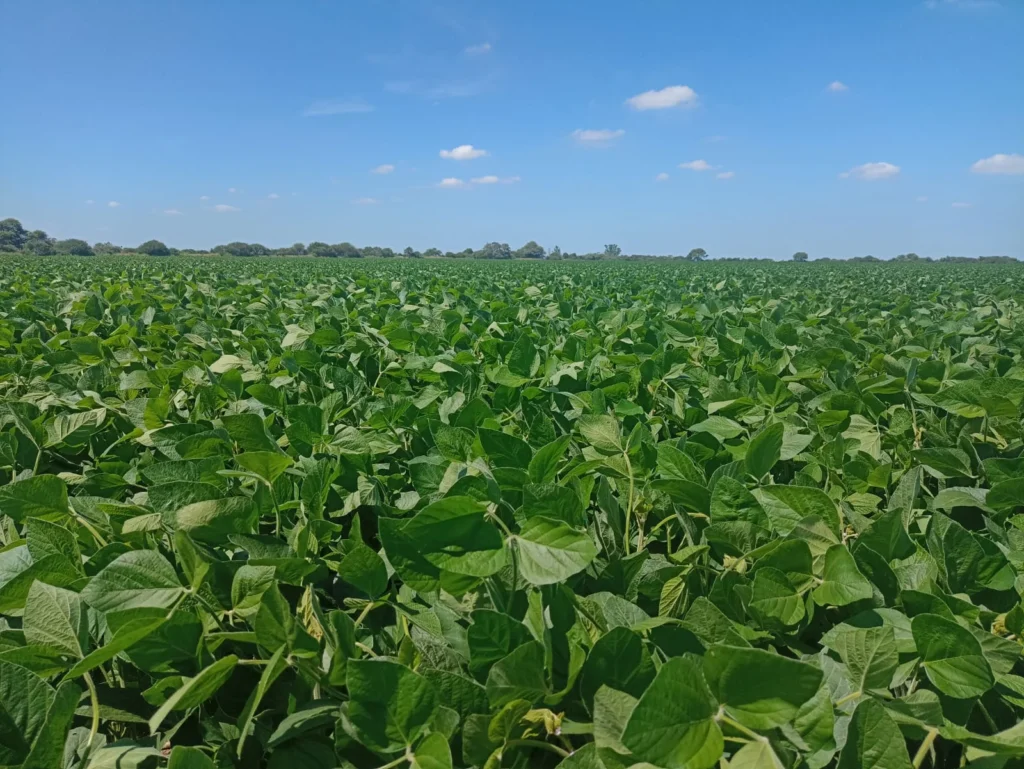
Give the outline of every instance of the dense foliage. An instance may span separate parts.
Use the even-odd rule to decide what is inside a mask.
[[[1024,753],[1023,575],[1024,571],[1024,274],[1017,266],[813,265],[274,260],[10,257],[0,262],[0,766],[345,769],[377,768],[746,769],[1018,765]]]

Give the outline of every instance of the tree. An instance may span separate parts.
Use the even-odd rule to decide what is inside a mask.
[[[616,258],[620,257],[622,252],[620,247],[616,244],[605,244],[603,255],[606,258]]]
[[[101,242],[93,245],[93,250],[96,255],[104,255],[121,253],[123,249],[121,247],[109,242]]]
[[[137,253],[153,256],[166,256],[170,255],[170,251],[166,245],[162,242],[157,240],[150,240],[141,244],[136,250]]]
[[[488,259],[512,259],[512,251],[507,243],[490,242],[484,245],[479,251],[474,254],[475,258]]]
[[[37,255],[50,255],[55,253],[55,239],[51,238],[42,230],[36,230],[28,233],[28,235],[22,250]]]
[[[332,257],[336,255],[333,249],[333,247],[326,243],[314,241],[310,243],[306,249],[306,253],[311,256],[320,257]]]
[[[285,253],[297,255],[306,255],[306,247],[303,243],[299,242],[294,244],[290,248],[285,249]]]
[[[55,242],[55,249],[57,253],[74,255],[79,256],[90,256],[94,253],[92,249],[86,241],[79,239],[72,238]]]
[[[547,257],[550,260],[561,260],[563,257],[562,251],[557,244],[549,253]]]
[[[414,249],[410,246],[405,248],[403,252],[403,256],[407,258],[421,258],[422,254]]]
[[[440,249],[433,247],[423,252],[423,256],[426,258],[437,258],[443,255]]]
[[[543,259],[546,254],[546,250],[535,241],[531,240],[516,251],[516,257],[522,259]]]
[[[27,239],[28,235],[18,219],[8,218],[0,221],[0,251],[17,251],[22,249]]]
[[[792,260],[798,262],[804,262],[808,261],[808,253],[800,251],[793,254]]]
[[[363,257],[363,253],[355,246],[348,242],[343,242],[332,246],[335,256],[346,258],[359,258]]]
[[[701,261],[707,258],[708,254],[703,248],[694,248],[689,252],[685,258],[689,261]]]

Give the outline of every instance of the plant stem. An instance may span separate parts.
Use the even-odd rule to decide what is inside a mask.
[[[631,538],[630,533],[631,519],[634,501],[634,481],[632,465],[627,452],[623,450],[623,454],[629,479],[629,488],[624,528],[624,554],[629,556]],[[642,543],[642,535],[640,540]]]
[[[86,684],[90,695],[92,716],[89,738],[86,748],[87,754],[91,752],[93,744],[97,736],[100,724],[100,708],[97,690],[90,674],[87,672],[83,674],[83,678]]]
[[[512,740],[506,743],[506,748],[523,747],[528,747],[547,750],[551,752],[555,753],[563,758],[569,757],[570,753],[557,746],[540,740],[524,739]]]
[[[767,742],[767,738],[760,735],[736,721],[725,715],[724,710],[720,709],[719,713],[715,716],[715,720],[721,723],[725,723],[753,740],[760,742]]]
[[[403,756],[382,766],[378,769],[393,769],[407,762],[408,760],[408,756]]]
[[[833,705],[837,707],[862,696],[863,692],[859,690],[852,692],[836,701]]]
[[[375,604],[372,600],[366,604],[354,623],[354,627],[358,628],[372,609],[374,608]]]
[[[930,728],[927,734],[918,749],[913,759],[913,765],[914,769],[920,769],[934,742],[939,732],[934,728]]]

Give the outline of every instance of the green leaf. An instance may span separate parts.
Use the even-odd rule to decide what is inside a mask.
[[[539,586],[561,582],[586,568],[597,556],[597,549],[588,533],[574,528],[565,523],[541,517],[533,517],[524,522],[515,540],[519,556],[519,568],[523,578],[531,584]]]
[[[231,676],[238,661],[236,655],[229,655],[218,660],[205,668],[193,678],[186,679],[184,684],[171,695],[148,721],[150,732],[155,734],[170,712],[188,710],[201,704],[215,694],[227,681]]]
[[[983,653],[981,645],[971,633],[956,622],[933,614],[920,614],[912,619],[913,638],[929,681],[943,694],[960,699],[979,697],[990,689],[995,682],[991,668]]]
[[[822,490],[814,487],[783,485],[765,485],[754,491],[754,495],[760,503],[771,522],[772,527],[780,536],[788,536],[800,522],[812,516],[820,517],[838,537],[840,530],[840,518],[836,503]]]
[[[267,747],[273,748],[311,730],[336,721],[341,703],[315,700],[297,709],[282,719],[267,741]]]
[[[348,548],[337,570],[338,576],[343,580],[356,587],[370,598],[377,598],[387,589],[388,579],[387,567],[379,555],[372,549],[361,542],[357,542],[352,547]]]
[[[800,622],[806,614],[802,598],[785,573],[771,567],[761,567],[756,571],[747,608],[751,615],[764,627],[768,628],[792,626]]]
[[[744,460],[747,472],[754,477],[759,479],[766,475],[780,459],[783,442],[784,426],[782,422],[776,422],[757,433],[749,442]]]
[[[272,485],[276,479],[282,475],[293,463],[290,457],[279,452],[273,451],[249,451],[235,456],[235,461],[244,469],[258,476],[268,484]]]
[[[878,700],[867,698],[860,701],[850,722],[846,741],[839,758],[838,769],[912,769],[906,743],[897,725],[884,706]]]
[[[491,667],[487,678],[486,689],[492,708],[498,708],[514,700],[520,699],[533,703],[548,693],[548,684],[545,676],[544,649],[543,645],[535,641],[521,645]]]
[[[66,681],[58,687],[51,703],[46,711],[43,723],[22,766],[22,769],[50,769],[59,765],[63,757],[65,744],[82,691],[76,684],[70,681]]]
[[[641,697],[629,718],[622,736],[622,742],[637,758],[667,769],[701,769],[714,766],[722,753],[724,742],[714,717],[718,708],[702,673],[699,663],[688,657],[669,659],[658,672],[654,680]]]
[[[453,765],[451,752],[448,742],[442,734],[434,732],[421,741],[414,751],[411,762],[411,769],[452,769]]]
[[[502,537],[497,528],[485,519],[486,508],[473,498],[462,496],[454,496],[442,499],[426,507],[404,526],[402,533],[426,560],[440,569],[469,576],[486,577],[499,571],[508,560]]]
[[[167,769],[216,769],[214,762],[199,748],[177,745],[172,748],[169,758]]]
[[[825,554],[824,570],[821,583],[812,593],[813,600],[821,606],[844,606],[859,600],[870,599],[873,593],[871,583],[860,572],[853,557],[845,546],[840,544],[830,547]]]
[[[401,664],[381,659],[368,660],[351,660],[348,665],[347,685],[350,698],[348,717],[365,745],[379,751],[392,752],[412,746],[433,717],[438,707],[436,693],[431,682]]]
[[[7,515],[17,523],[22,523],[26,518],[47,516],[53,518],[61,518],[69,514],[67,487],[62,479],[52,475],[38,475],[27,479],[0,486],[0,515]]]
[[[801,706],[815,695],[822,680],[822,671],[808,664],[759,649],[725,646],[710,647],[704,657],[704,673],[712,692],[716,698],[736,720],[755,730],[771,729],[789,722],[795,717]]]
[[[501,431],[484,428],[479,428],[478,433],[484,451],[496,467],[511,467],[527,469],[532,459],[533,453],[528,443],[519,438]]]
[[[618,453],[623,451],[623,445],[618,421],[610,415],[583,415],[577,422],[578,429],[588,444],[599,451],[610,453]]]
[[[159,629],[167,621],[165,617],[146,617],[131,621],[120,627],[110,642],[92,652],[75,664],[67,674],[68,679],[77,677],[95,668],[135,645]]]
[[[895,635],[892,627],[888,625],[881,626],[845,628],[829,642],[838,653],[847,667],[847,672],[855,691],[866,692],[873,690],[888,690],[899,662]]]
[[[41,677],[21,666],[0,661],[0,738],[0,758],[5,764],[18,765],[27,757],[32,745],[45,725],[47,712],[54,700],[55,692]]]
[[[558,466],[563,457],[571,439],[569,435],[564,435],[538,449],[528,465],[528,471],[531,483],[542,484],[552,483],[557,477]]]
[[[655,675],[654,664],[639,635],[625,627],[616,627],[600,638],[594,645],[587,657],[580,674],[580,691],[585,704],[589,704],[600,687],[607,686],[640,697]]]
[[[186,532],[194,539],[202,542],[215,543],[223,542],[230,534],[247,534],[252,532],[255,526],[258,511],[252,499],[242,496],[235,496],[221,499],[206,500],[185,506],[175,512],[174,517],[175,528]]]
[[[81,592],[82,599],[91,607],[102,612],[118,611],[146,607],[169,608],[181,597],[184,591],[171,564],[157,552],[150,550],[139,550],[122,554],[93,577]]]
[[[75,658],[83,657],[89,641],[88,620],[85,606],[77,593],[36,581],[30,588],[26,602],[23,627],[26,641],[48,647]]]

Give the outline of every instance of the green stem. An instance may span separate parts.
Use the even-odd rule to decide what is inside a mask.
[[[568,758],[571,754],[558,746],[540,740],[524,739],[512,740],[506,743],[506,748],[527,747],[547,750],[551,752],[555,753],[563,758]]]
[[[934,728],[930,728],[927,734],[915,754],[913,761],[913,765],[914,769],[920,769],[932,746],[935,740],[938,735],[938,731]]]
[[[354,623],[354,627],[358,628],[362,623],[371,610],[374,608],[375,604],[372,600],[366,604],[361,612],[358,616]]]
[[[90,674],[87,672],[83,674],[83,678],[87,686],[90,696],[92,717],[89,738],[86,748],[87,754],[91,753],[92,747],[98,733],[100,724],[100,707],[97,690]],[[88,754],[83,760],[83,766],[88,756]]]
[[[624,528],[624,554],[628,556],[629,554],[631,537],[630,536],[631,519],[633,510],[634,496],[634,480],[632,466],[627,452],[623,450],[623,454],[629,479],[629,488]]]
[[[720,710],[718,714],[715,716],[715,720],[728,725],[755,741],[762,742],[766,742],[768,739],[760,735],[736,721],[725,715],[724,710]]]
[[[860,698],[863,694],[863,692],[859,690],[852,692],[836,701],[834,704],[835,707],[838,707],[851,701]]]
[[[405,763],[409,760],[407,756],[403,756],[382,766],[378,769],[393,769]]]

